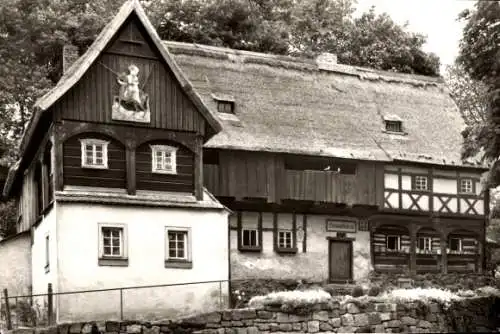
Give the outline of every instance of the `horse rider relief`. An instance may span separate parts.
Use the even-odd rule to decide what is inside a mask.
[[[139,68],[135,65],[128,65],[128,71],[117,75],[117,81],[120,86],[119,91],[119,96],[115,96],[112,111],[112,118],[116,120],[139,122],[149,122],[150,120],[149,98],[147,94],[143,92],[139,85]]]

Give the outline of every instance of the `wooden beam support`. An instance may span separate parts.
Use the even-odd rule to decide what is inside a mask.
[[[448,273],[447,266],[447,252],[446,254],[447,246],[447,237],[444,230],[441,228],[439,232],[440,232],[440,236],[441,238],[440,242],[441,252],[441,272],[442,274],[446,274]]]
[[[409,231],[410,235],[410,265],[409,263],[410,272],[411,276],[415,276],[416,272],[416,265],[417,267],[416,260],[416,247],[417,231],[417,227],[415,224],[411,224]]]
[[[127,189],[127,193],[130,195],[135,195],[136,193],[136,154],[135,149],[130,147],[126,147],[126,173],[127,181],[126,179]]]
[[[303,238],[302,249],[303,253],[306,253],[307,249],[307,215],[305,212],[303,215],[302,227],[303,229]]]
[[[54,139],[54,180],[55,190],[59,191],[63,190],[64,183],[63,178],[64,177],[63,172],[63,142],[59,135],[60,130],[60,126],[55,128]]]
[[[199,201],[203,200],[203,158],[202,141],[200,137],[197,137],[196,141],[197,143],[194,158],[194,186],[195,184],[194,194],[197,200]]]

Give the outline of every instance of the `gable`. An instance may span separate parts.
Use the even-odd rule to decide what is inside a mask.
[[[144,30],[136,16],[132,15],[123,26],[107,47],[90,67],[81,79],[54,105],[57,119],[116,124],[130,123],[136,126],[141,126],[181,131],[189,131],[204,134],[206,122],[189,97],[185,94],[168,65],[163,60],[161,56]],[[137,121],[127,121],[121,118],[116,118],[113,109],[116,101],[120,96],[120,86],[118,79],[121,75],[125,75],[130,65],[135,65],[138,69],[139,88],[148,96],[149,122]]]

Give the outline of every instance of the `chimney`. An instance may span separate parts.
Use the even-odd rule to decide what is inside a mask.
[[[319,69],[322,70],[327,70],[325,71],[334,70],[337,66],[337,56],[338,55],[330,53],[324,52],[322,53],[316,57],[316,63]]]
[[[74,45],[69,44],[63,46],[63,73],[66,73],[67,71],[70,67],[79,57],[79,49],[78,47]]]

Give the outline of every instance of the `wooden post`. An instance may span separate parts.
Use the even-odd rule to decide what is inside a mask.
[[[416,226],[412,224],[410,227],[410,277],[414,277],[416,273],[416,234],[417,236],[416,230],[417,232]]]
[[[202,146],[203,144],[201,138],[197,138],[196,150],[194,160],[194,181],[195,185],[194,194],[197,200],[199,201],[203,200],[203,157]]]
[[[50,283],[48,283],[48,296],[47,294],[48,300],[48,324],[49,326],[52,325],[53,315],[53,295],[52,284]]]
[[[127,188],[127,193],[130,195],[135,195],[136,193],[136,154],[135,149],[127,146],[126,149],[126,166]]]
[[[447,239],[444,231],[441,230],[440,233],[441,238],[440,242],[441,250],[441,270],[442,274],[447,274],[447,255],[446,251],[447,247]]]
[[[64,183],[63,168],[63,143],[61,139],[59,134],[60,128],[56,126],[54,137],[54,178],[55,190],[59,191],[63,190]]]
[[[6,320],[7,330],[12,330],[11,314],[10,310],[10,306],[9,302],[8,293],[7,289],[4,289],[4,296],[6,308]]]

